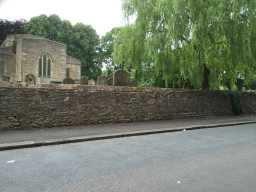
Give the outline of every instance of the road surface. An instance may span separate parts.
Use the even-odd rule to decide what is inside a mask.
[[[174,133],[152,135],[71,144],[0,152],[0,192],[255,192],[256,188],[256,124],[240,126],[199,130]]]

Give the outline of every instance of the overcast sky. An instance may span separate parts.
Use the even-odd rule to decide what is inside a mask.
[[[73,24],[79,22],[86,24],[92,25],[96,30],[99,35],[103,35],[114,27],[120,26],[124,24],[121,6],[121,0],[0,0],[0,19],[6,19],[11,20],[24,19],[29,20],[31,17],[40,15],[41,14],[47,14],[45,15],[55,14],[59,15],[63,19],[70,20]]]

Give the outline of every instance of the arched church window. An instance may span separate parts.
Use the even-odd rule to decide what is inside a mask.
[[[40,79],[41,78],[50,78],[51,76],[51,69],[52,61],[49,55],[47,54],[45,54],[40,57],[38,63],[39,61],[38,71]]]

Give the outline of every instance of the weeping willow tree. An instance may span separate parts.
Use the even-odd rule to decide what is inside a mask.
[[[134,71],[136,79],[141,82],[150,81],[157,85],[165,87],[190,87],[188,88],[219,89],[221,85],[230,88],[234,88],[238,77],[244,79],[247,84],[255,77],[256,63],[256,1],[244,0],[136,0],[123,0],[123,7],[126,18],[136,20],[132,25],[128,25],[119,32],[114,48],[114,61],[119,64],[124,68]]]

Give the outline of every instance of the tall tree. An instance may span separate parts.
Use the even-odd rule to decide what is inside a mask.
[[[89,78],[97,79],[96,78],[101,72],[101,64],[98,59],[97,47],[99,46],[99,38],[95,30],[91,26],[80,23],[73,25],[68,21],[62,19],[56,15],[50,15],[49,17],[45,15],[39,15],[41,16],[34,17],[27,23],[26,28],[26,32],[32,34],[41,36],[57,41],[65,43],[67,46],[67,53],[81,60],[82,64],[82,76],[86,76]]]
[[[118,35],[118,34],[122,28],[120,27],[118,28],[114,28],[103,36],[102,36],[100,41],[100,45],[98,49],[100,58],[99,57],[100,61],[101,62],[105,65],[104,68],[106,68],[107,73],[109,74],[113,72],[117,67],[118,69],[118,65],[115,64],[113,60],[113,56],[114,44]]]
[[[11,21],[5,20],[0,20],[0,46],[2,42],[6,39],[7,35],[21,33],[19,34],[24,33],[24,28],[26,21],[24,20]]]
[[[117,62],[125,61],[125,65],[129,66],[130,64],[126,58],[136,56],[137,64],[136,70],[142,71],[142,76],[146,76],[145,65],[150,67],[154,71],[153,76],[155,80],[161,78],[164,82],[164,87],[190,87],[208,89],[217,89],[221,86],[234,87],[238,77],[244,77],[246,82],[253,78],[256,64],[255,61],[256,32],[255,28],[256,22],[256,2],[245,0],[139,0],[123,0],[124,11],[127,18],[135,18],[135,23],[132,31],[131,38],[135,38],[134,43],[129,45],[129,48],[133,50],[128,57],[126,52],[121,53],[118,49],[113,50],[124,56],[117,57]]]

